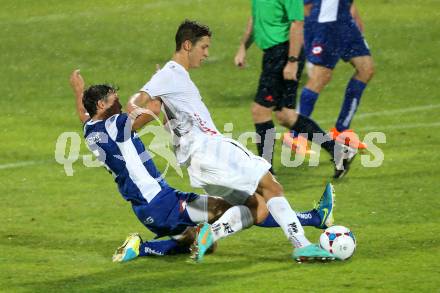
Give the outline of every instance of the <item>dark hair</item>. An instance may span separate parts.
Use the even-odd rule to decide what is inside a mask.
[[[185,21],[181,23],[178,29],[175,37],[176,45],[176,51],[180,50],[183,43],[187,40],[194,44],[203,37],[206,36],[211,37],[212,33],[208,26],[200,24],[200,23],[186,19]]]
[[[111,85],[107,84],[101,84],[97,85],[93,85],[88,88],[84,91],[82,101],[85,108],[91,117],[92,117],[96,114],[97,110],[97,104],[99,100],[106,99],[109,95],[110,94],[115,93],[117,92],[117,88]]]

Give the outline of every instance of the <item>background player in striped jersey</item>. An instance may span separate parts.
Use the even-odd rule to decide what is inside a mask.
[[[272,112],[280,124],[288,129],[297,133],[304,133],[297,139],[291,139],[289,144],[296,152],[301,154],[312,153],[312,151],[307,149],[307,138],[318,143],[316,137],[320,136],[324,138],[324,142],[318,142],[333,158],[335,154],[334,143],[315,121],[304,115],[300,115],[295,111],[297,87],[303,63],[300,54],[303,43],[303,30],[304,8],[302,0],[280,0],[274,1],[252,0],[252,16],[248,21],[247,27],[234,60],[235,64],[240,67],[244,67],[246,55],[246,51],[254,41],[260,49],[264,51],[261,73],[257,92],[251,108],[257,136],[257,147],[258,153],[271,163],[273,156],[275,130],[272,118]],[[341,178],[346,174],[347,168],[340,170],[337,166],[333,178]],[[290,134],[286,133],[286,138],[290,138]]]
[[[355,71],[346,88],[344,99],[335,127],[331,131],[334,138],[358,148],[366,148],[365,144],[361,142],[353,132],[349,130],[350,124],[359,105],[362,94],[367,84],[371,79],[374,73],[373,62],[369,49],[360,30],[363,26],[352,0],[304,0],[306,16],[304,30],[305,50],[307,60],[313,64],[310,77],[302,91],[300,101],[300,114],[310,116],[320,93],[331,80],[333,70],[340,58],[354,66]]]

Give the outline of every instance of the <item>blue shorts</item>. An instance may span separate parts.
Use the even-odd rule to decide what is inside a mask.
[[[196,224],[190,218],[186,209],[186,204],[200,197],[198,194],[192,193],[186,193],[170,188],[159,194],[149,203],[135,205],[137,204],[132,204],[133,211],[141,222],[151,231],[157,235],[156,238],[181,234],[189,226],[195,226]]]
[[[307,60],[313,64],[320,65],[332,69],[336,66],[337,62],[342,59],[346,62],[355,57],[370,55],[370,51],[366,42],[357,26],[354,22],[334,22],[328,23],[306,22],[304,32],[305,30],[305,41],[304,41]]]

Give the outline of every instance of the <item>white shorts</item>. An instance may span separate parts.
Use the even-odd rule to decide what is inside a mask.
[[[234,140],[220,136],[204,136],[197,137],[193,144],[190,157],[190,164],[188,168],[191,184],[193,187],[202,188],[210,195],[223,197],[232,204],[243,204],[248,197],[254,194],[262,177],[267,173],[271,166],[266,160],[253,154],[238,142]]]

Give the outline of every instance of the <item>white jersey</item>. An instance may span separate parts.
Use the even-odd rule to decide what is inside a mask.
[[[175,146],[176,157],[180,164],[186,164],[192,187],[203,188],[210,195],[222,196],[232,204],[243,204],[255,191],[262,177],[268,172],[270,165],[265,159],[255,156],[238,142],[224,137],[217,130],[197,88],[191,80],[188,72],[178,63],[170,61],[159,71],[153,77],[141,90],[149,94],[152,98],[159,97],[163,103],[163,110],[170,121],[170,128],[177,139]]]
[[[189,159],[191,146],[193,139],[188,141],[189,136],[193,137],[202,134],[212,136],[216,136],[220,134],[215,125],[207,108],[203,102],[199,90],[192,81],[187,70],[175,61],[170,61],[160,70],[142,87],[141,91],[146,92],[150,97],[154,98],[159,97],[163,103],[163,110],[165,114],[170,122],[170,127],[177,139],[176,146],[176,155],[179,163],[183,164]]]

